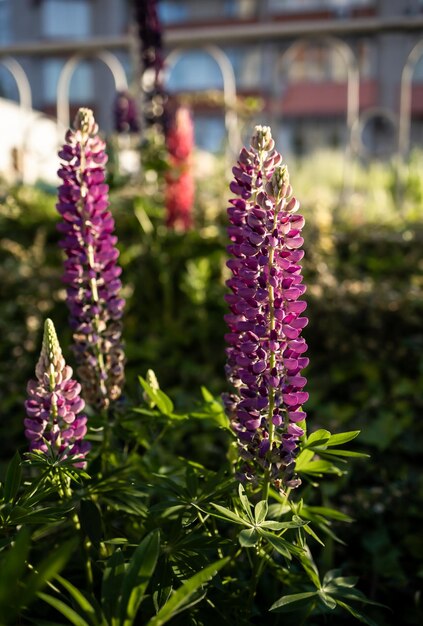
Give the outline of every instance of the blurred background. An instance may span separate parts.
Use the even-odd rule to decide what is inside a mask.
[[[323,571],[346,561],[345,572],[359,575],[361,589],[373,599],[391,606],[393,611],[369,610],[378,625],[422,624],[421,595],[423,563],[422,391],[423,387],[423,1],[413,0],[0,0],[0,407],[0,472],[17,447],[25,451],[22,426],[26,381],[32,376],[40,345],[43,319],[53,317],[68,361],[72,363],[62,271],[56,224],[57,151],[79,105],[91,107],[108,142],[108,179],[121,254],[126,310],[127,398],[139,399],[136,377],[153,367],[164,389],[174,397],[180,407],[192,407],[202,384],[218,395],[227,387],[224,378],[226,211],[232,167],[242,143],[247,142],[256,123],[271,124],[277,147],[289,164],[292,184],[306,217],[304,269],[310,322],[305,332],[309,348],[309,429],[325,427],[333,431],[362,429],[356,448],[372,455],[368,462],[357,462],[342,479],[326,484],[323,503],[339,506],[356,520],[349,528],[333,526],[348,548],[329,538],[319,557]],[[225,442],[201,425],[184,440],[180,433],[181,452],[217,468],[225,452]],[[313,485],[305,486],[313,499]]]

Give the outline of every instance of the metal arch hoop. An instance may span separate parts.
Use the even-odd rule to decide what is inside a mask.
[[[362,132],[366,123],[375,115],[379,115],[386,118],[392,125],[396,132],[398,125],[397,115],[386,107],[377,106],[365,110],[360,117],[357,118],[352,130],[352,144],[353,150],[357,153],[365,154],[369,152],[365,146],[362,139]]]
[[[238,129],[238,123],[237,114],[235,109],[236,99],[236,83],[235,74],[231,63],[227,55],[218,46],[212,45],[198,47],[197,49],[203,50],[211,56],[218,66],[223,80],[223,96],[225,108],[225,125],[228,137],[229,147],[235,152],[239,148],[240,140]],[[191,48],[181,48],[174,49],[170,52],[165,61],[165,77],[168,81],[170,73],[183,54],[191,50]]]
[[[400,158],[405,158],[410,146],[411,112],[412,88],[412,81],[415,69],[418,62],[423,57],[423,39],[421,39],[413,48],[409,54],[403,68],[401,75],[400,98],[399,123],[398,140],[398,153]]]
[[[26,73],[20,64],[13,57],[0,57],[0,63],[7,69],[14,79],[18,90],[20,107],[28,109],[32,109],[32,94],[30,84]]]
[[[68,128],[70,124],[69,105],[69,95],[70,81],[77,66],[83,59],[97,59],[103,62],[111,72],[115,83],[116,91],[123,91],[128,89],[128,83],[123,65],[115,55],[107,51],[104,51],[93,54],[77,54],[68,59],[62,69],[59,78],[57,88],[57,117],[58,123]]]
[[[277,85],[282,64],[289,60],[293,60],[301,48],[310,46],[317,43],[322,43],[336,51],[344,62],[347,72],[347,105],[346,120],[348,132],[348,147],[351,148],[352,134],[354,125],[359,116],[359,90],[360,86],[359,77],[359,71],[354,53],[350,46],[343,41],[335,37],[329,36],[321,37],[301,38],[296,41],[286,50],[279,57],[275,65],[274,74],[274,85]]]

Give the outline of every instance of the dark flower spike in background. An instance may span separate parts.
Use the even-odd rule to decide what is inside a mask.
[[[78,372],[83,385],[83,394],[87,402],[100,408],[106,408],[121,395],[124,378],[124,354],[121,342],[122,327],[121,322],[124,300],[120,297],[121,283],[120,279],[121,269],[117,264],[119,253],[115,246],[118,238],[114,235],[114,220],[108,208],[108,187],[105,183],[105,164],[107,160],[104,141],[98,136],[98,128],[91,110],[83,108],[78,111],[73,130],[68,131],[65,144],[59,154],[63,162],[58,174],[64,182],[59,188],[59,201],[56,207],[64,220],[57,227],[63,235],[60,244],[66,254],[64,281],[67,285],[67,303],[70,313],[70,320],[74,341],[73,347],[79,367]]]
[[[224,397],[226,408],[238,440],[241,458],[245,461],[240,478],[257,482],[257,464],[265,470],[265,493],[270,483],[277,487],[296,487],[301,483],[294,473],[299,438],[304,434],[303,423],[306,415],[301,406],[309,396],[303,389],[307,379],[299,374],[309,361],[304,355],[307,346],[300,333],[309,320],[301,316],[307,305],[300,298],[305,292],[299,263],[303,256],[301,231],[305,219],[296,212],[300,206],[292,194],[287,167],[283,165],[281,155],[275,150],[270,128],[257,126],[249,150],[242,149],[237,166],[232,169],[235,177],[230,189],[239,197],[232,199],[228,214],[231,225],[228,229],[231,244],[227,247],[232,258],[227,263],[233,276],[226,282],[232,293],[226,296],[231,311],[225,318],[230,331],[227,335],[227,375],[236,392]]]
[[[72,369],[65,363],[53,323],[50,319],[46,319],[41,354],[35,370],[36,379],[30,380],[27,387],[28,399],[25,404],[28,417],[24,421],[26,438],[29,440],[31,452],[37,450],[47,454],[52,454],[63,460],[70,457],[75,458],[77,467],[85,467],[86,463],[82,460],[90,449],[90,444],[83,439],[87,431],[86,423],[88,419],[81,412],[86,404],[80,396],[81,386],[72,376]]]

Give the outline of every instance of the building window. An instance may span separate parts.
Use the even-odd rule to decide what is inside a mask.
[[[86,0],[43,0],[41,7],[42,35],[48,38],[65,38],[82,39],[86,37],[90,34],[90,14],[91,10],[90,3]]]
[[[10,42],[10,14],[9,9],[10,7],[9,0],[0,0],[0,45],[4,45]]]
[[[341,56],[336,49],[325,46],[314,45],[316,46],[304,46],[299,49],[290,63],[285,62],[285,66],[280,68],[289,78],[292,82],[322,82],[326,81],[343,82],[347,79],[347,69]]]
[[[162,0],[158,5],[160,17],[164,24],[171,24],[194,21],[202,21],[212,19],[217,20],[250,18],[255,15],[257,7],[258,0],[215,0],[211,1],[203,0]]]
[[[242,46],[223,48],[231,62],[235,75],[238,88],[249,89],[256,89],[262,85],[262,54],[260,46],[256,45],[252,46]]]
[[[203,51],[196,50],[184,53],[177,61],[175,65],[171,68],[168,81],[168,87],[170,91],[184,91],[214,89],[221,89],[223,85],[222,75],[216,62],[210,55]]]
[[[92,101],[94,99],[93,78],[92,66],[87,62],[82,62],[76,67],[70,83],[69,96],[70,103],[83,103]],[[64,65],[64,59],[46,59],[43,64],[44,102],[47,103],[56,103],[57,91],[59,77]]]
[[[375,4],[375,0],[269,0],[269,10],[274,13],[293,12],[328,10],[336,12],[342,12],[361,7],[371,6]]]

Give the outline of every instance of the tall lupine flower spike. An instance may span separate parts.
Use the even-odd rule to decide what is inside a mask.
[[[116,263],[119,253],[115,246],[118,238],[113,235],[114,221],[108,208],[108,186],[104,184],[106,156],[104,142],[97,136],[98,128],[91,110],[83,108],[79,110],[74,123],[74,130],[69,130],[66,135],[66,142],[59,154],[63,162],[58,174],[64,182],[59,188],[59,201],[56,207],[64,220],[57,227],[63,235],[60,244],[66,254],[64,281],[67,285],[67,303],[70,313],[70,320],[74,341],[73,347],[79,367],[78,371],[86,401],[101,408],[107,408],[111,402],[120,396],[124,380],[124,355],[121,342],[122,325],[121,320],[124,301],[119,295],[121,287],[120,275],[122,269]]]
[[[303,356],[307,346],[300,333],[309,320],[301,315],[307,304],[300,299],[305,291],[302,281],[300,261],[303,257],[301,232],[304,222],[303,217],[296,212],[300,206],[292,194],[287,167],[282,164],[281,155],[275,150],[270,128],[257,126],[249,149],[241,150],[238,165],[232,169],[235,177],[230,189],[238,196],[230,201],[228,233],[231,241],[228,250],[231,256],[227,263],[233,276],[226,282],[231,291],[226,297],[231,312],[225,316],[229,329],[227,336],[227,376],[235,392],[224,397],[226,408],[239,443],[240,456],[245,461],[240,479],[257,481],[257,464],[265,470],[266,479],[278,488],[299,486],[300,482],[294,473],[298,440],[304,434],[300,424],[307,417],[301,406],[309,397],[303,390],[307,379],[299,374],[309,361]]]
[[[72,457],[75,461],[74,466],[79,467],[85,467],[84,458],[90,448],[90,444],[83,439],[87,431],[86,423],[87,419],[85,415],[81,414],[85,404],[80,396],[81,388],[80,384],[72,378],[72,369],[66,365],[57,337],[53,322],[48,318],[45,323],[43,341],[40,357],[35,370],[36,379],[30,380],[27,387],[28,399],[25,404],[28,417],[24,420],[25,434],[29,442],[30,451],[38,450],[46,454],[52,454],[62,459]]]
[[[194,128],[191,114],[188,108],[184,106],[178,106],[175,111],[166,138],[166,145],[168,150],[170,169],[166,176],[165,204],[166,208],[166,224],[168,228],[181,231],[188,231],[193,225],[194,181],[192,171],[192,154],[194,146]]]

